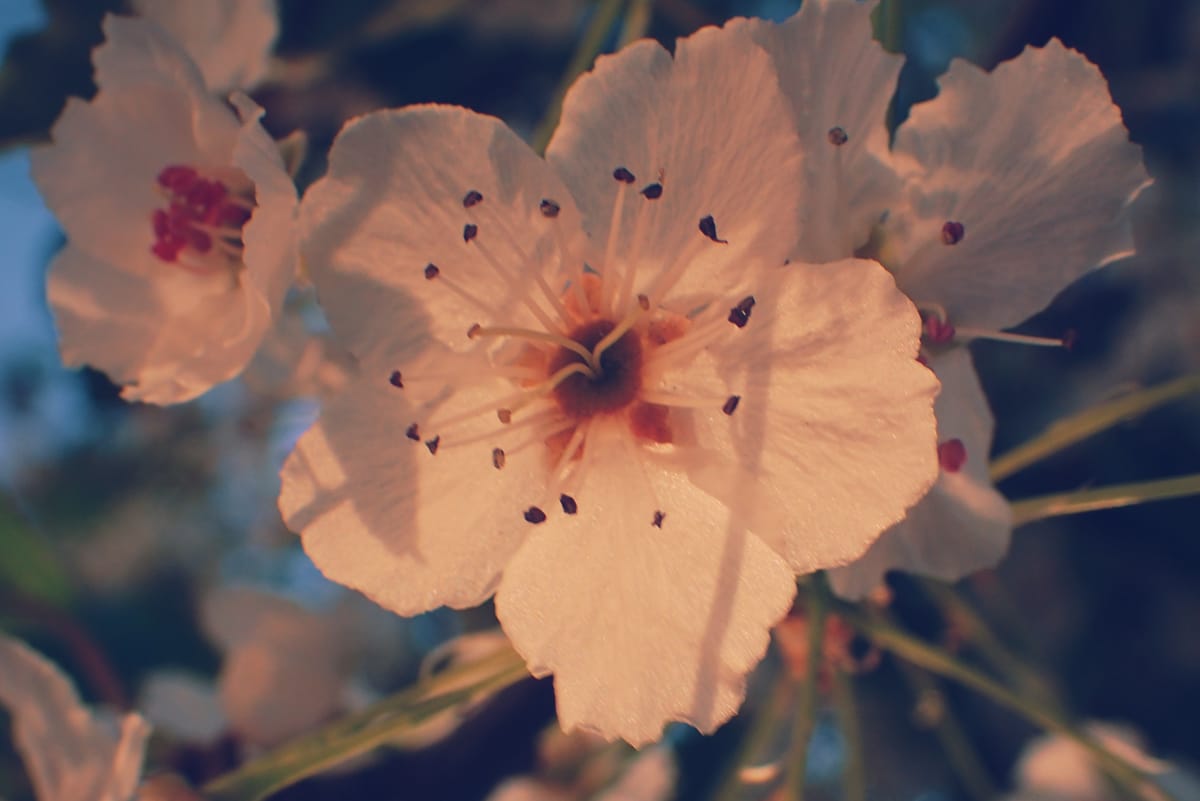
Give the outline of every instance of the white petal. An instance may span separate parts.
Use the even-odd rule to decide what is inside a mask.
[[[947,308],[952,323],[997,329],[1017,324],[1046,305],[1066,285],[1093,268],[1133,252],[1133,243],[1127,209],[1131,197],[1148,181],[1139,146],[1132,144],[1099,70],[1078,53],[1053,40],[1043,48],[1031,48],[987,74],[965,61],[955,61],[941,81],[938,98],[916,106],[895,136],[896,165],[906,180],[909,201],[890,218],[884,256],[902,288],[919,302],[938,302]],[[965,235],[957,245],[943,245],[941,229],[948,220],[963,224]]]
[[[162,264],[150,254],[154,239],[151,221],[153,210],[163,205],[155,180],[162,169],[171,164],[207,163],[196,143],[192,128],[194,107],[188,95],[151,85],[98,94],[90,103],[71,98],[51,131],[53,144],[33,149],[31,156],[31,174],[46,201],[75,245],[135,272],[148,272]],[[229,147],[236,131],[232,114],[225,113],[230,125]]]
[[[552,282],[557,265],[555,230],[559,226],[574,239],[580,224],[567,190],[543,161],[499,120],[451,106],[418,106],[368,114],[347,124],[332,145],[328,174],[307,191],[302,204],[302,254],[334,331],[361,361],[404,360],[435,339],[460,350],[472,345],[465,333],[473,323],[537,326],[520,299],[531,294],[535,275]],[[557,203],[561,210],[552,220],[538,210],[543,198]],[[463,201],[471,190],[482,194],[482,201],[468,208]],[[479,226],[475,240],[464,242],[467,223]],[[431,263],[441,272],[438,278],[426,279],[425,270]],[[492,268],[484,254],[491,254],[504,272]],[[467,291],[477,302],[466,300],[454,288]]]
[[[251,89],[266,75],[271,51],[278,33],[279,24],[275,0],[133,0],[132,4],[137,13],[154,21],[174,37],[196,63],[209,90],[218,94],[234,89]]]
[[[228,723],[221,708],[216,688],[210,681],[183,672],[166,671],[151,673],[141,690],[138,707],[158,732],[184,742],[199,744],[212,744],[228,729]]]
[[[222,704],[232,729],[254,744],[269,746],[305,731],[336,713],[341,705],[346,682],[342,669],[345,653],[336,618],[309,611],[288,600],[250,587],[229,587],[206,597],[201,619],[209,636],[226,651],[218,683]]]
[[[797,573],[846,564],[861,555],[885,528],[901,519],[908,508],[927,491],[937,475],[934,405],[937,383],[930,371],[917,362],[919,319],[915,310],[880,264],[863,260],[847,260],[823,265],[794,264],[768,274],[745,288],[757,299],[750,321],[694,363],[667,377],[685,392],[737,395],[741,400],[732,416],[723,413],[718,402],[696,414],[697,440],[722,462],[699,462],[691,469],[694,479],[732,505],[757,533],[773,544]]]
[[[806,0],[798,13],[780,25],[759,21],[753,23],[754,38],[772,54],[805,154],[803,206],[798,226],[803,235],[791,258],[796,261],[823,262],[849,257],[868,240],[871,229],[893,202],[900,184],[891,168],[886,114],[904,57],[886,52],[873,38],[871,16],[877,4],[842,0]],[[839,146],[830,141],[831,131],[838,127],[848,138]]]
[[[205,94],[204,80],[199,69],[179,43],[161,26],[148,20],[107,14],[103,22],[105,42],[94,51],[95,82],[101,91],[116,91],[151,84],[173,91],[184,91]]]
[[[420,431],[424,440],[443,436],[435,455],[423,443],[406,438],[409,425],[428,416],[419,411],[419,387],[394,388],[389,382],[389,373],[366,370],[326,406],[319,421],[302,438],[283,468],[280,507],[288,527],[302,534],[306,552],[328,578],[364,592],[377,603],[400,614],[413,615],[443,605],[465,607],[480,603],[492,593],[500,572],[530,528],[522,513],[542,495],[547,470],[540,440],[533,443],[518,425],[500,426],[492,414],[480,413],[451,432]],[[504,392],[495,382],[456,393],[444,409],[470,408]],[[507,453],[501,470],[493,463],[493,448]]]
[[[597,61],[595,68],[577,81],[565,98],[562,119],[546,154],[573,192],[597,247],[604,247],[613,233],[613,205],[622,201],[620,232],[615,238],[614,264],[595,267],[617,271],[624,260],[636,264],[635,290],[644,291],[651,280],[677,263],[687,267],[677,287],[684,293],[724,282],[753,265],[777,266],[789,255],[796,238],[797,200],[804,187],[799,145],[769,56],[753,40],[745,20],[730,22],[724,29],[706,28],[677,42],[674,57],[654,41],[645,40]],[[722,244],[710,241],[698,230],[701,219],[711,216]],[[664,189],[659,199],[645,199],[637,191],[657,181]],[[629,185],[613,180],[618,166],[631,171],[637,181]]]
[[[643,457],[624,430],[595,421],[587,441],[582,485],[572,492],[579,512],[571,516],[549,507],[549,520],[537,527],[506,568],[495,602],[502,626],[535,675],[554,674],[559,719],[565,730],[580,727],[639,746],[659,738],[667,721],[683,720],[708,733],[734,714],[744,697],[744,675],[764,656],[770,629],[788,610],[795,591],[792,572],[772,550],[732,519],[727,508],[692,485],[683,473]],[[664,514],[659,528],[653,525],[656,510]]]
[[[904,520],[887,530],[861,558],[828,574],[836,593],[847,598],[863,598],[881,583],[886,572],[893,569],[953,581],[997,563],[1007,552],[1012,528],[1011,510],[1005,498],[992,487],[988,466],[994,421],[973,367],[969,352],[962,347],[929,358],[929,365],[941,381],[942,389],[935,405],[940,442],[958,438],[966,447],[967,461],[957,473],[943,470],[929,494],[910,510]]]
[[[230,99],[237,111],[242,124],[233,148],[232,161],[254,183],[256,207],[243,229],[243,258],[246,268],[244,279],[248,284],[247,289],[255,294],[263,306],[262,330],[255,332],[257,343],[265,333],[266,324],[280,316],[285,295],[294,279],[298,263],[298,199],[294,183],[287,173],[278,148],[259,122],[264,110],[244,94],[234,93]]]
[[[50,662],[17,640],[0,635],[0,700],[12,716],[13,739],[22,756],[39,801],[126,801],[131,798],[140,776],[145,742],[149,734],[149,725],[135,713],[116,719],[95,715],[83,705],[69,678]]]

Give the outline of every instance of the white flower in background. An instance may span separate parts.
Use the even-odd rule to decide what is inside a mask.
[[[401,614],[478,604],[494,593],[502,627],[536,675],[554,674],[560,721],[640,744],[657,738],[667,720],[684,720],[709,732],[738,709],[747,672],[763,656],[770,627],[786,613],[794,594],[794,575],[852,561],[928,487],[936,474],[932,403],[937,384],[916,358],[919,320],[886,271],[871,261],[849,259],[830,265],[783,264],[792,246],[805,155],[790,128],[768,56],[750,40],[744,22],[681,39],[674,55],[647,41],[601,61],[571,89],[545,162],[497,120],[457,108],[428,106],[369,114],[346,125],[332,148],[328,175],[310,189],[302,205],[303,250],[331,327],[359,361],[360,373],[327,407],[284,466],[280,509],[321,571]]]
[[[159,24],[180,44],[197,66],[209,90],[215,94],[224,94],[235,89],[248,90],[254,88],[267,74],[272,49],[279,32],[278,13],[275,0],[131,0],[134,12]]]
[[[574,779],[570,781],[554,781],[544,777],[521,776],[512,778],[502,783],[488,796],[487,801],[581,801],[586,798],[595,801],[662,801],[674,797],[678,771],[673,751],[665,745],[656,746],[621,762],[617,762],[614,753],[600,749],[593,743],[594,755],[581,766],[576,766]],[[553,772],[557,765],[544,765],[544,772]]]
[[[12,740],[22,757],[38,801],[129,801],[133,796],[141,774],[144,746],[150,730],[146,721],[136,714],[119,716],[93,712],[83,705],[70,679],[49,661],[19,641],[0,634],[0,701],[12,719]]]
[[[1104,773],[1097,767],[1088,751],[1074,741],[1059,735],[1045,735],[1034,739],[1025,747],[1014,769],[1014,792],[1008,796],[1007,801],[1116,801],[1121,797]],[[1138,733],[1124,726],[1095,722],[1085,725],[1085,732],[1103,747],[1145,774],[1147,781],[1143,797],[1151,799],[1166,799],[1159,789],[1168,791],[1175,801],[1200,801],[1200,780],[1171,763],[1149,756]]]
[[[72,97],[52,130],[53,143],[32,152],[32,172],[38,187],[68,235],[68,244],[51,263],[47,293],[59,332],[63,362],[96,366],[122,385],[126,398],[156,403],[183,402],[238,374],[250,359],[278,311],[295,269],[294,222],[296,194],[275,146],[258,121],[263,111],[242,94],[230,97],[237,111],[208,94],[196,67],[162,29],[150,21],[109,16],[104,25],[107,41],[93,54],[98,94],[88,103]]]
[[[840,0],[806,0],[799,13],[783,24],[755,23],[755,37],[772,52],[796,127],[809,152],[824,154],[807,160],[807,182],[823,189],[799,210],[801,231],[817,223],[818,235],[803,240],[793,257],[832,261],[864,249],[877,254],[925,316],[925,359],[944,384],[937,406],[941,475],[931,494],[879,540],[862,561],[830,574],[838,593],[859,598],[877,586],[886,570],[898,569],[952,580],[996,563],[1008,549],[1012,518],[1003,497],[992,488],[986,470],[993,422],[967,354],[946,353],[950,347],[979,337],[1037,344],[1062,343],[1002,333],[1046,306],[1066,285],[1092,269],[1133,252],[1128,203],[1148,181],[1138,146],[1131,144],[1103,77],[1084,57],[1053,40],[1043,48],[1032,48],[988,73],[960,59],[953,62],[934,100],[914,106],[888,151],[885,117],[902,61],[872,40],[871,15],[875,4]]]

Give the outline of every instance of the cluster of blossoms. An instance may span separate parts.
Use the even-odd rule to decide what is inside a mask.
[[[220,39],[185,53],[166,22],[109,17],[96,59],[97,98],[70,104],[35,160],[35,176],[70,237],[51,269],[50,293],[66,361],[100,366],[135,400],[182,402],[241,372],[278,316],[300,254],[334,334],[358,365],[286,462],[279,507],[322,572],[400,614],[476,605],[493,596],[503,629],[535,675],[554,674],[561,723],[644,745],[676,719],[710,732],[739,708],[746,678],[793,601],[796,576],[827,568],[836,592],[859,598],[895,568],[951,579],[996,562],[1007,548],[1011,515],[986,475],[993,421],[963,342],[1004,335],[1082,273],[1132,251],[1127,206],[1148,178],[1096,67],[1054,41],[987,72],[955,61],[934,100],[917,105],[890,142],[884,119],[902,61],[872,40],[869,3],[810,0],[785,24],[740,19],[678,41],[673,54],[649,40],[602,59],[572,87],[544,159],[496,118],[436,104],[373,112],[348,122],[331,147],[328,170],[299,203],[278,152],[257,122],[262,110],[237,91],[225,102],[211,94],[262,74],[246,67],[217,75],[196,66],[205,52],[230,66]]]

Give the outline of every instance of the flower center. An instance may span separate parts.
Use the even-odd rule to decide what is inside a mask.
[[[554,395],[562,412],[569,418],[579,420],[623,409],[636,399],[641,388],[643,356],[642,346],[637,335],[628,330],[600,354],[595,374],[575,373],[568,376],[554,388]],[[616,328],[616,323],[605,318],[584,324],[570,333],[569,338],[593,353],[597,344]],[[561,346],[548,363],[550,375],[573,363],[588,364],[580,353]]]
[[[151,250],[161,261],[176,264],[192,272],[209,274],[240,264],[242,253],[242,229],[254,208],[253,191],[243,177],[246,187],[231,188],[229,183],[241,183],[203,176],[196,168],[186,165],[168,165],[157,175],[157,186],[167,205],[154,210],[151,219],[155,240]]]

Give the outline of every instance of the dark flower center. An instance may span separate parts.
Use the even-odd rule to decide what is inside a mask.
[[[554,394],[564,414],[572,419],[586,419],[595,415],[620,411],[635,400],[641,388],[643,356],[641,344],[637,335],[630,330],[603,351],[600,357],[598,374],[594,376],[583,374],[570,375],[555,387]],[[568,337],[590,351],[617,325],[609,320],[595,320],[572,331]],[[566,348],[560,348],[549,364],[549,375],[573,363],[586,363],[581,355]]]

